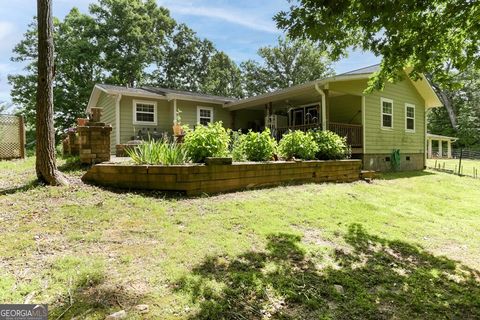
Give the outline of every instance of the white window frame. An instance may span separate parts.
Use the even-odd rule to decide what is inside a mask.
[[[394,126],[394,106],[393,101],[392,99],[382,98],[381,99],[380,108],[380,112],[381,116],[380,119],[381,129],[386,130],[393,130]],[[391,114],[385,113],[383,111],[383,103],[385,102],[390,103],[392,106],[392,112]],[[386,115],[390,115],[391,117],[391,127],[387,127],[383,125],[383,116]]]
[[[214,119],[214,109],[213,107],[197,106],[197,124],[200,124],[200,111],[203,110],[209,110],[210,112],[210,123],[213,123]]]
[[[409,103],[405,103],[405,131],[411,133],[415,133],[416,125],[416,108],[414,104]],[[409,119],[413,119],[413,129],[409,129],[407,126],[407,120]],[[413,113],[414,111],[413,117],[408,117],[407,112],[407,108],[413,108]]]
[[[132,105],[133,113],[133,124],[136,125],[151,125],[156,126],[157,124],[157,102],[155,101],[141,100],[133,100],[133,107]],[[144,104],[153,105],[154,107],[154,120],[153,122],[145,121],[137,121],[137,104]]]

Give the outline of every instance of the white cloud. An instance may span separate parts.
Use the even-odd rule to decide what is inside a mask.
[[[13,24],[7,21],[0,21],[0,42],[3,43],[6,39],[10,38],[15,28]]]
[[[196,16],[207,17],[227,21],[227,22],[243,26],[254,30],[272,33],[280,33],[280,32],[272,21],[265,21],[265,18],[256,16],[250,12],[240,12],[229,9],[205,7],[198,7],[190,5],[184,5],[180,6],[176,5],[170,5],[166,7],[172,12],[179,14]]]

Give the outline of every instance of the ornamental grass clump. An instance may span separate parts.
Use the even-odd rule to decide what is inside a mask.
[[[236,152],[239,154],[243,153],[246,160],[251,161],[267,161],[272,160],[273,156],[276,151],[277,144],[275,140],[271,135],[270,131],[267,127],[263,132],[256,132],[250,131],[246,134],[239,138],[239,142],[237,146],[241,151]]]
[[[346,158],[348,153],[348,148],[347,143],[345,137],[341,137],[337,134],[333,132],[329,131],[319,131],[311,131],[310,133],[318,146],[318,150],[316,154],[316,158],[320,160],[335,160],[342,159]]]
[[[172,142],[148,140],[133,148],[126,149],[127,153],[135,164],[162,165],[177,165],[184,164],[190,161],[189,157],[184,147],[180,144]]]
[[[185,136],[183,144],[189,157],[191,158],[193,162],[204,162],[206,157],[225,157],[228,155],[230,139],[229,132],[222,126],[222,122],[217,122],[211,123],[205,126],[200,124],[196,126],[194,130],[188,131]]]
[[[298,159],[309,160],[314,159],[316,154],[318,150],[318,146],[310,133],[306,133],[302,131],[297,130],[295,131],[291,131],[284,135],[283,136],[279,143],[278,148],[280,155],[288,160],[293,159]]]

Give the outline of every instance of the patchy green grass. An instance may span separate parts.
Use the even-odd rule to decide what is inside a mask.
[[[72,182],[69,187],[43,187],[32,184],[34,159],[0,163],[0,301],[21,303],[26,301],[49,303],[53,318],[104,319],[106,314],[125,309],[129,319],[257,319],[366,319],[425,319],[448,318],[476,319],[480,317],[480,240],[480,217],[478,213],[480,194],[480,180],[433,172],[399,173],[386,175],[372,183],[333,184],[289,186],[190,199],[154,192],[128,192],[109,190],[82,184],[79,179],[82,170],[73,164],[60,163]],[[138,304],[149,304],[149,313],[141,314],[133,308]]]
[[[459,159],[427,159],[427,167],[432,168],[436,167],[441,169],[450,170],[454,172],[458,172],[459,164],[460,166]],[[474,177],[480,177],[480,160],[463,159],[461,164],[462,168],[462,174]]]

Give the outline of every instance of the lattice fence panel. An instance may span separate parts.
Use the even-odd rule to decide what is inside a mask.
[[[22,118],[17,116],[7,115],[0,115],[0,159],[7,159],[20,158],[24,157],[24,131]]]

